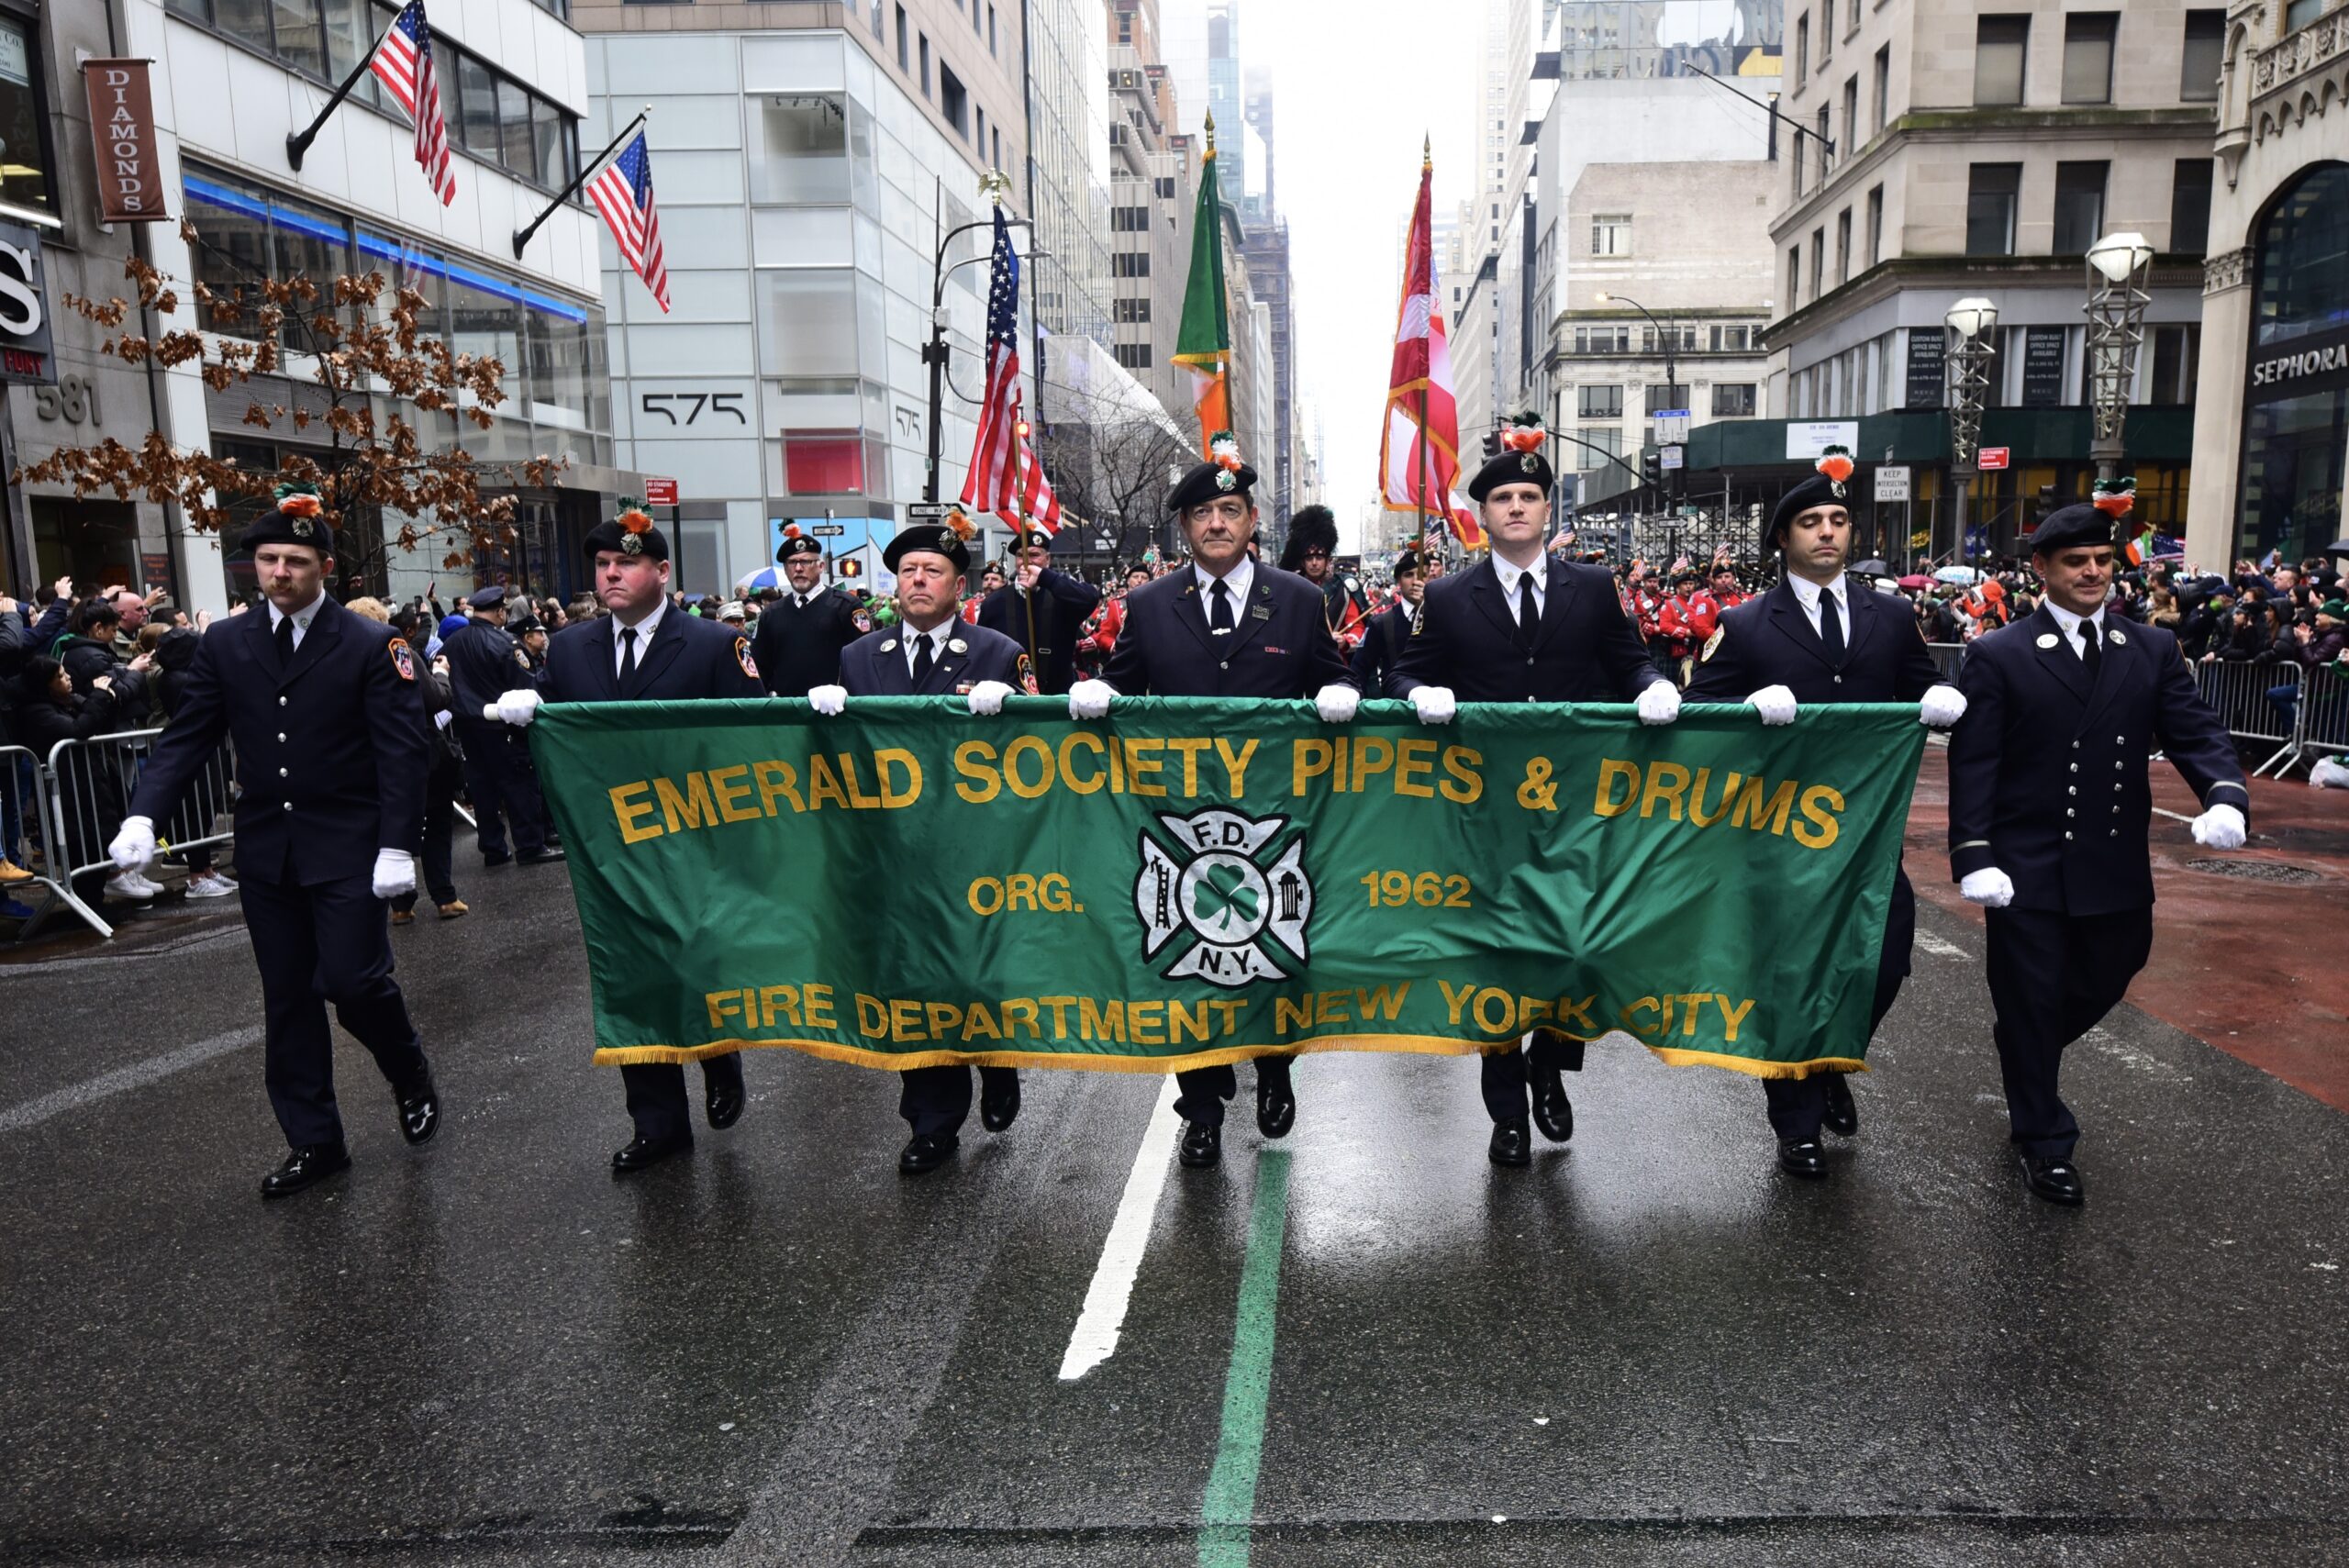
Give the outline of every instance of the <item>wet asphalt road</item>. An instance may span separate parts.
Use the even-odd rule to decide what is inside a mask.
[[[2066,1213],[2025,1197],[2007,1164],[1975,928],[1927,906],[1914,976],[1858,1090],[1864,1129],[1820,1186],[1777,1176],[1753,1083],[1603,1045],[1576,1081],[1577,1135],[1521,1173],[1492,1170],[1470,1061],[1324,1055],[1300,1064],[1297,1130],[1268,1147],[1236,1116],[1220,1171],[1168,1174],[1114,1354],[1075,1382],[1057,1375],[1160,1088],[1147,1077],[1030,1073],[1021,1121],[1000,1138],[968,1128],[959,1168],[913,1184],[897,1178],[894,1081],[778,1051],[751,1059],[750,1111],[687,1160],[617,1184],[606,1161],[627,1133],[617,1075],[587,1067],[586,975],[562,870],[466,876],[472,917],[395,932],[402,973],[448,1100],[440,1140],[411,1152],[362,1051],[339,1060],[356,1170],[326,1188],[265,1207],[254,1190],[279,1142],[260,1086],[258,984],[240,925],[199,917],[173,945],[0,970],[0,1308],[9,1328],[0,1407],[0,1556],[14,1562],[1026,1564],[2340,1563],[2349,1551],[2349,1118],[2196,1040],[2126,1008],[2076,1051],[2067,1072],[2091,1202]]]

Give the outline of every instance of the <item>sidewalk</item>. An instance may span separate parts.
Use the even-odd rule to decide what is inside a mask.
[[[2156,901],[2153,958],[2129,991],[2128,1002],[2341,1110],[2349,1112],[2349,792],[2312,789],[2298,776],[2289,782],[2251,779],[2253,836],[2243,851],[2223,855],[2194,845],[2185,822],[2156,814],[2153,835]],[[1962,899],[1947,871],[1947,751],[1929,746],[1913,801],[1908,828],[1908,868],[1920,895],[1978,924],[1983,913]],[[2174,769],[2157,762],[2152,772],[2154,805],[2189,817],[2200,807]],[[2216,863],[2237,874],[2199,868]]]

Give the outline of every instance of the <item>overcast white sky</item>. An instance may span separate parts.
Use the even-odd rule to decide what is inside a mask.
[[[1376,496],[1378,441],[1401,277],[1400,232],[1417,192],[1423,135],[1432,135],[1437,214],[1471,193],[1485,6],[1482,0],[1245,0],[1241,29],[1243,65],[1268,64],[1275,73],[1276,196],[1291,228],[1297,395],[1318,404],[1321,415],[1326,498],[1340,519],[1342,542],[1353,549],[1361,508]]]

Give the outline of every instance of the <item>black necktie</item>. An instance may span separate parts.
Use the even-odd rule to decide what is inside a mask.
[[[1520,573],[1518,609],[1518,622],[1524,644],[1530,651],[1538,629],[1540,614],[1535,596],[1534,586],[1531,571]]]
[[[928,633],[916,637],[916,646],[911,665],[913,684],[918,689],[930,674],[933,666],[934,639]]]
[[[637,665],[637,628],[626,628],[621,630],[622,647],[619,672],[620,678],[623,682],[635,672]]]
[[[1820,632],[1823,648],[1831,661],[1840,663],[1845,651],[1844,632],[1835,596],[1831,592],[1822,590],[1820,598]]]
[[[2082,642],[2084,662],[2091,685],[2095,684],[2099,675],[2102,654],[2096,624],[2093,620],[2082,620],[2077,628]]]
[[[1219,634],[1227,633],[1234,628],[1230,602],[1230,592],[1225,582],[1219,578],[1213,584],[1210,590],[1211,606],[1208,619],[1209,631]]]
[[[806,608],[807,602],[807,596],[803,595],[795,596],[795,607],[800,609]]]
[[[274,636],[277,656],[281,670],[289,668],[295,652],[295,626],[292,617],[281,617],[275,628]]]

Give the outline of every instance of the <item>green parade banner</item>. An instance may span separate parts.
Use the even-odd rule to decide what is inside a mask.
[[[1072,722],[1063,699],[1013,697],[998,717],[970,716],[961,697],[855,698],[835,717],[792,700],[549,705],[529,731],[541,784],[563,833],[591,968],[597,1063],[679,1062],[764,1046],[888,1070],[955,1062],[1160,1073],[1276,1053],[1335,1050],[1473,1053],[1538,1029],[1638,1042],[1665,1061],[1778,1077],[1862,1066],[1878,950],[1924,733],[1913,705],[1808,706],[1791,726],[1765,728],[1746,707],[1689,705],[1672,727],[1642,727],[1628,705],[1463,705],[1452,725],[1421,726],[1405,703],[1366,702],[1353,724],[1323,724],[1308,702],[1120,698],[1107,721]]]

